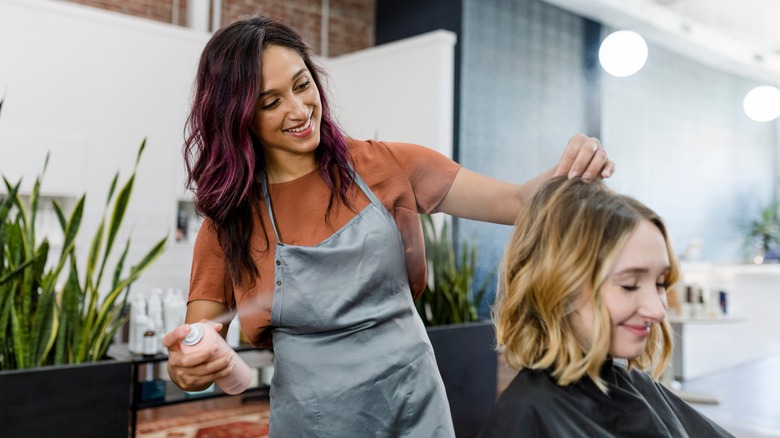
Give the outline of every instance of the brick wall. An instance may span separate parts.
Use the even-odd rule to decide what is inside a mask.
[[[322,48],[321,30],[322,22],[323,0],[222,0],[221,25],[229,24],[241,16],[261,14],[277,19],[291,26],[303,34],[318,54]],[[374,46],[374,24],[376,5],[376,0],[329,0],[327,56],[335,56]],[[67,0],[75,3],[163,22],[186,26],[186,8],[187,0],[113,0]],[[178,14],[174,14],[173,8],[174,2],[179,4]]]

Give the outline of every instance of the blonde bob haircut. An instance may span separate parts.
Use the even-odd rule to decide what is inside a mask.
[[[646,220],[656,225],[664,237],[671,265],[666,281],[673,286],[679,279],[679,264],[670,243],[663,220],[652,210],[633,198],[615,193],[599,181],[585,183],[579,178],[552,178],[539,189],[530,205],[519,217],[502,261],[498,300],[493,310],[499,348],[503,350],[507,364],[514,369],[550,370],[559,385],[564,386],[578,381],[587,374],[605,393],[608,389],[599,376],[599,371],[609,355],[612,322],[600,292],[627,238],[640,222]],[[628,359],[628,367],[648,370],[655,364],[652,374],[657,379],[669,362],[673,346],[670,325],[664,322],[652,325],[643,355]],[[582,298],[590,300],[593,306],[593,330],[591,342],[586,346],[576,332],[571,318]],[[665,294],[674,294],[670,286]]]

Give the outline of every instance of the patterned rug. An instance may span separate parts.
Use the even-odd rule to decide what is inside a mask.
[[[191,415],[185,415],[141,423],[137,425],[136,437],[143,438],[264,438],[268,437],[269,415],[268,409],[255,405],[251,405],[196,413]]]

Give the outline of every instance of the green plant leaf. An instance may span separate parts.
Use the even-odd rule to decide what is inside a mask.
[[[59,223],[62,230],[64,231],[66,228],[66,224],[67,222],[66,217],[63,212],[62,209],[61,205],[59,203],[56,199],[52,199],[52,204],[56,214]]]
[[[86,267],[84,284],[86,292],[90,292],[99,286],[92,281],[99,260],[100,250],[102,244],[105,226],[104,217],[99,224],[92,240],[87,258],[87,265]]]
[[[128,259],[130,238],[112,269],[111,287],[101,301],[100,284],[129,204],[139,162],[146,145],[145,138],[139,149],[132,175],[123,185],[119,183],[119,172],[114,176],[109,189],[104,211],[87,252],[83,273],[78,268],[76,242],[84,214],[85,196],[79,198],[69,216],[65,215],[61,205],[54,199],[51,203],[64,236],[61,252],[53,267],[46,267],[51,263],[49,239],[38,235],[36,228],[42,178],[47,168],[50,155],[46,156],[42,172],[37,178],[27,204],[18,193],[21,181],[14,186],[3,176],[8,196],[0,199],[0,369],[12,369],[53,364],[73,364],[102,359],[117,332],[127,320],[124,311],[130,287],[164,250],[167,237],[156,243],[129,272],[126,278],[121,277]],[[68,270],[66,282],[58,287],[57,282],[62,270]]]
[[[58,216],[60,224],[63,229],[64,238],[59,260],[52,272],[51,278],[49,283],[43,285],[43,291],[53,290],[56,282],[69,257],[75,256],[75,241],[82,219],[85,200],[85,196],[82,196],[76,203],[69,219],[66,221],[57,202],[53,202],[55,210]]]
[[[420,316],[426,325],[440,325],[472,322],[478,319],[477,305],[481,302],[490,278],[485,281],[478,291],[474,292],[474,277],[476,273],[477,253],[476,243],[463,242],[457,252],[452,240],[450,228],[446,220],[438,233],[430,215],[420,215],[423,233],[429,277],[425,290],[415,305]]]
[[[133,173],[127,182],[119,192],[114,204],[113,210],[109,224],[106,244],[104,249],[103,258],[96,282],[96,288],[100,284],[105,266],[112,249],[114,241],[123,221],[127,208],[128,203],[131,195],[135,177],[135,173]]]
[[[33,324],[31,332],[31,337],[33,348],[34,348],[32,362],[36,366],[44,366],[56,338],[57,331],[58,317],[54,300],[54,291],[50,290],[43,293],[39,299],[37,309],[33,318]]]
[[[138,265],[132,267],[130,271],[130,275],[126,278],[118,282],[111,292],[106,297],[100,310],[99,314],[103,315],[107,312],[108,308],[112,307],[120,293],[139,277],[143,271],[147,269],[153,261],[157,259],[163,252],[167,241],[167,236],[156,243],[141,260]]]
[[[115,201],[109,226],[107,239],[103,257],[103,262],[100,269],[96,283],[96,288],[100,284],[106,263],[113,247],[114,241],[124,219],[132,192],[139,162],[146,145],[146,139],[143,139],[138,151],[133,171],[130,177],[120,191]]]
[[[11,337],[13,346],[16,365],[17,369],[25,369],[31,366],[28,359],[30,355],[27,346],[30,345],[26,342],[27,336],[24,324],[17,315],[15,306],[11,306],[10,314],[11,318]]]
[[[121,307],[116,305],[118,300],[123,293],[125,298],[130,286],[150,265],[164,250],[167,240],[167,236],[155,244],[136,266],[133,266],[128,277],[119,281],[114,289],[110,291],[104,300],[96,319],[95,325],[90,334],[94,340],[93,349],[102,344],[101,340],[110,324],[116,317]],[[106,352],[97,350],[91,354],[100,356]],[[124,298],[120,301],[125,301]]]
[[[0,205],[0,277],[2,277],[6,266],[5,257],[6,257],[5,250],[5,233],[6,223],[11,210],[14,205],[14,201],[17,197],[18,190],[21,183],[21,179],[14,187],[3,177],[4,182],[8,191],[7,197],[3,199]],[[4,328],[4,326],[0,326],[0,330]]]
[[[15,266],[9,271],[4,274],[0,279],[0,285],[1,285],[14,279],[19,279],[26,269],[35,262],[34,257],[33,259],[25,260],[21,265]]]
[[[69,275],[61,294],[61,305],[59,329],[56,343],[55,364],[68,363],[76,363],[77,348],[81,343],[81,314],[83,306],[84,294],[79,281],[79,275],[76,264],[74,255],[71,260]]]
[[[121,275],[124,268],[124,264],[127,256],[129,252],[130,244],[130,239],[128,238],[125,245],[124,249],[117,262],[115,268],[111,284],[111,288],[112,290],[116,289],[117,285],[119,284]]]

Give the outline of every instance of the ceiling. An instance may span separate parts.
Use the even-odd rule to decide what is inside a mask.
[[[550,3],[600,22],[609,27],[634,30],[643,35],[648,41],[693,58],[717,68],[765,82],[780,85],[780,0],[543,0]]]

